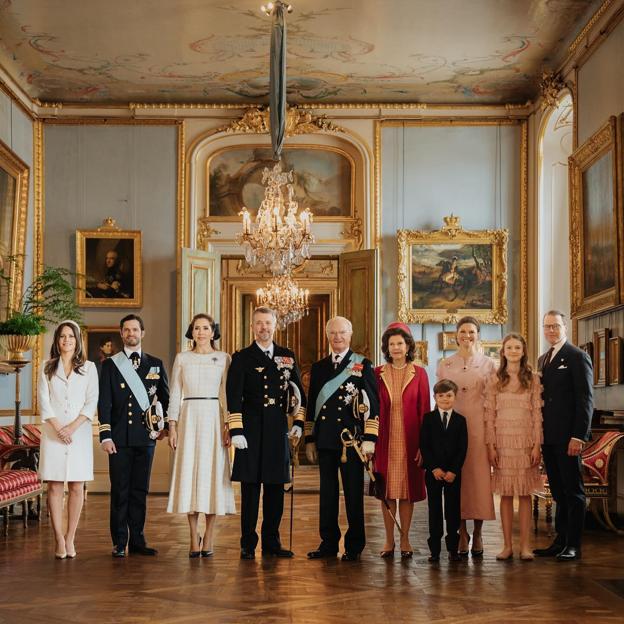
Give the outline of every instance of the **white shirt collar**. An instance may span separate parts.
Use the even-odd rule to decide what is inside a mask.
[[[443,414],[446,413],[447,413],[449,422],[450,420],[450,418],[453,412],[453,410],[452,408],[448,410],[443,410],[439,407],[437,408],[440,416],[440,418],[443,422]]]
[[[271,359],[273,358],[274,350],[274,343],[272,342],[269,347],[264,347],[259,344],[256,340],[255,343],[262,352],[265,353],[268,351],[268,354]]]
[[[336,361],[340,362],[342,361],[349,350],[349,348],[339,353],[336,353],[332,351],[331,354],[332,361],[336,362]],[[335,357],[338,356],[338,358]]]
[[[136,352],[137,354],[138,352],[140,359],[142,356],[142,352],[141,348],[129,348],[124,346],[124,351],[127,357],[130,358],[131,354]]]
[[[564,345],[568,339],[565,337],[553,345],[550,345],[553,347],[553,351],[550,360],[552,361],[557,354]]]

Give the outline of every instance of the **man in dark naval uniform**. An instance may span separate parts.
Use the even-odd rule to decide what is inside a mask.
[[[263,489],[262,555],[290,558],[293,552],[282,548],[279,533],[284,501],[284,484],[289,482],[289,438],[297,442],[302,436],[305,419],[305,398],[294,353],[272,342],[277,320],[274,310],[260,306],[253,311],[252,324],[255,341],[249,346],[235,353],[227,377],[228,426],[235,453],[232,481],[241,481],[241,559],[254,559],[258,537],[256,530],[261,484]],[[296,401],[297,407],[292,428],[288,433],[287,412]]]
[[[151,406],[161,414],[167,410],[169,398],[168,380],[162,361],[142,351],[141,344],[144,333],[144,323],[138,315],[130,314],[120,321],[120,332],[124,347],[122,351],[102,363],[100,379],[98,411],[101,448],[109,455],[109,469],[111,488],[110,526],[114,557],[124,557],[127,543],[129,552],[145,555],[156,555],[158,551],[147,546],[144,534],[146,503],[152,462],[156,441],[144,424],[144,412]]]
[[[364,508],[363,500],[364,470],[362,461],[353,447],[343,449],[341,434],[345,428],[362,444],[362,452],[368,457],[373,456],[379,425],[379,404],[372,364],[369,360],[351,350],[352,324],[347,318],[337,316],[329,320],[326,329],[331,349],[330,355],[312,365],[306,425],[306,455],[313,464],[318,458],[320,474],[320,519],[319,524],[321,543],[318,549],[307,553],[311,559],[336,556],[341,535],[338,522],[339,502],[339,490],[338,471],[340,470],[344,492],[346,510],[349,527],[345,535],[343,561],[357,561],[365,545]]]

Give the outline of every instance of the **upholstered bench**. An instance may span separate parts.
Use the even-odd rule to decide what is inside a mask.
[[[10,425],[0,427],[0,469],[7,469],[26,468],[36,472],[38,467],[40,440],[41,434],[37,425],[28,424],[22,426],[22,430],[19,445],[14,444],[14,427]]]
[[[8,535],[9,519],[9,513],[10,507],[21,502],[23,514],[22,514],[24,526],[27,526],[28,514],[28,502],[36,499],[36,515],[40,519],[42,491],[43,493],[42,484],[38,477],[37,473],[30,470],[2,470],[0,473],[0,509],[2,509],[4,520],[4,536]]]

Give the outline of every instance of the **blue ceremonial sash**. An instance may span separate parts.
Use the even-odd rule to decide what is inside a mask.
[[[137,372],[134,368],[131,361],[126,355],[124,351],[120,351],[115,355],[110,358],[116,366],[130,388],[143,411],[146,411],[150,405],[150,401],[145,387]]]
[[[343,383],[352,375],[350,364],[362,363],[365,358],[361,354],[352,353],[348,364],[337,376],[327,381],[321,389],[317,397],[315,408],[314,420],[316,421],[322,407]]]

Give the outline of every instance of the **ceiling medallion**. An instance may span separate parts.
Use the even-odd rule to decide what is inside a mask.
[[[277,328],[284,330],[288,324],[301,320],[308,312],[308,306],[309,290],[300,288],[290,275],[290,274],[275,276],[269,279],[265,288],[261,288],[256,291],[256,300],[258,306],[266,306],[274,310],[277,314]]]

